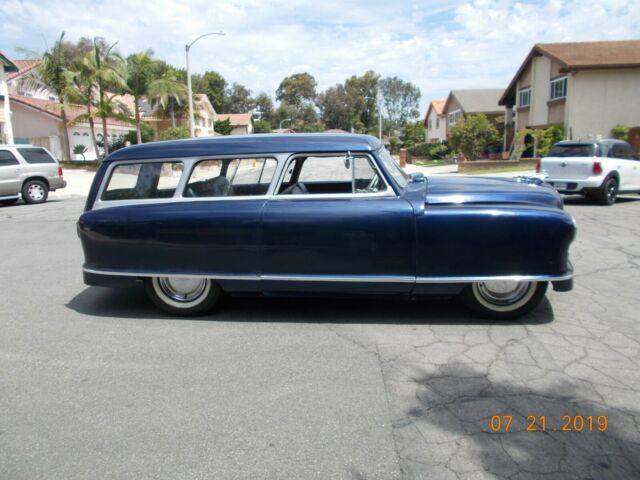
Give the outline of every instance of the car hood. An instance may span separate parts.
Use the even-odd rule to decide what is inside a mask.
[[[426,202],[430,205],[457,204],[525,204],[558,208],[562,208],[563,203],[559,194],[549,185],[536,178],[530,177],[479,177],[457,176],[429,176],[427,182]]]

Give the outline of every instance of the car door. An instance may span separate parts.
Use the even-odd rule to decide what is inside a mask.
[[[0,149],[0,196],[15,195],[20,192],[21,188],[20,172],[22,167],[18,159],[11,151]]]
[[[415,274],[415,242],[413,210],[408,202],[398,197],[386,182],[372,156],[363,154],[352,156],[345,152],[331,155],[297,155],[289,159],[279,183],[263,210],[262,221],[262,289],[268,292],[325,292],[350,294],[355,293],[409,293],[413,285]]]
[[[637,189],[637,183],[638,165],[633,156],[633,152],[629,145],[622,143],[614,143],[609,150],[609,156],[613,158],[614,168],[618,171],[620,178],[619,190],[622,191]]]

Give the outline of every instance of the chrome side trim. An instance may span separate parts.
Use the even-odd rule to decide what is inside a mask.
[[[415,277],[407,276],[387,276],[365,275],[343,276],[315,275],[261,275],[259,279],[269,281],[291,281],[314,282],[339,282],[386,283],[415,283]]]
[[[296,281],[307,282],[384,283],[448,284],[453,283],[468,283],[492,281],[564,281],[573,278],[573,271],[560,275],[505,275],[497,276],[427,277],[372,275],[345,275],[341,276],[319,275],[241,275],[209,273],[192,273],[188,274],[172,273],[166,273],[165,276],[180,278],[207,278],[223,280],[256,281]],[[159,276],[158,272],[140,271],[136,272],[107,269],[95,269],[83,267],[83,271],[87,273],[102,275],[142,277],[150,277]]]
[[[453,277],[416,277],[416,283],[419,284],[457,283],[468,283],[494,281],[515,281],[519,282],[526,281],[563,281],[573,278],[573,271],[560,275],[510,275],[488,276],[475,276]]]

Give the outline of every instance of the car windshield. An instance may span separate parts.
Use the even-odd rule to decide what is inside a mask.
[[[397,163],[393,158],[386,148],[382,147],[378,152],[378,156],[384,165],[388,173],[393,177],[396,182],[401,188],[405,188],[408,183],[409,176],[401,169]]]
[[[554,145],[549,152],[547,156],[550,157],[591,157],[595,155],[595,146],[592,144],[570,144],[568,145]]]

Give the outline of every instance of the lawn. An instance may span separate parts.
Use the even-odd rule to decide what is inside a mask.
[[[536,168],[531,165],[514,165],[516,166],[511,166],[495,167],[483,169],[474,170],[467,172],[462,173],[468,175],[481,175],[498,173],[517,172],[530,172]]]

